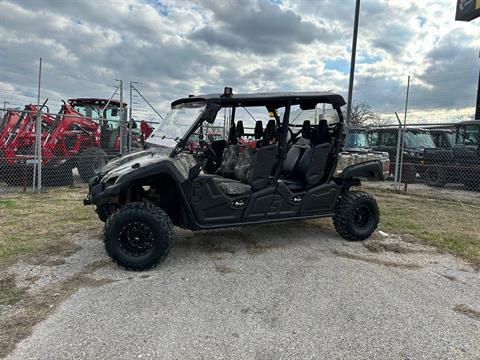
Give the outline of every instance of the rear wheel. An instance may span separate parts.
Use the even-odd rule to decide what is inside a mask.
[[[107,252],[114,261],[125,268],[133,270],[146,270],[154,267],[164,259],[168,254],[170,247],[170,243],[173,236],[173,227],[170,218],[162,209],[146,203],[135,202],[127,205],[121,208],[109,217],[105,225],[105,244]]]
[[[82,181],[87,182],[93,177],[98,174],[106,164],[108,155],[101,148],[97,147],[91,147],[86,149],[80,153],[77,159],[78,163],[77,167]]]
[[[370,237],[377,227],[379,220],[379,209],[376,201],[369,193],[358,191],[347,191],[339,200],[335,208],[335,212],[333,217],[333,221],[336,231],[345,239],[351,241],[361,241]]]

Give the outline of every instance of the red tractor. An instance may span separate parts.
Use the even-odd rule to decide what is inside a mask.
[[[0,125],[0,144],[3,144],[7,139],[10,134],[11,129],[13,128],[18,121],[20,117],[20,113],[18,110],[12,109],[8,109],[5,113],[2,119],[2,121]]]
[[[48,115],[42,114],[42,161],[43,185],[50,186],[68,185],[73,183],[72,169],[77,168],[83,181],[86,182],[102,169],[109,158],[118,154],[120,150],[120,120],[119,101],[91,98],[69,99],[55,117]],[[0,142],[1,156],[4,160],[3,180],[12,185],[25,185],[32,182],[33,171],[24,170],[28,163],[27,159],[34,155],[35,133],[37,109],[36,105],[27,105],[24,112],[19,117],[15,125],[11,127],[5,141]],[[142,135],[134,128],[132,134],[132,149],[141,148],[143,141]],[[142,122],[142,129],[149,129],[148,124]],[[124,114],[127,114],[126,104]]]

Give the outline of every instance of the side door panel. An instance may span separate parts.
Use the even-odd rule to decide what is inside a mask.
[[[244,213],[243,220],[247,222],[252,221],[260,220],[264,219],[271,210],[272,209],[272,205],[276,196],[275,193],[276,186],[271,185],[263,189],[254,192],[251,195]]]
[[[300,216],[306,216],[319,214],[332,212],[335,206],[337,197],[340,190],[340,186],[334,183],[329,183],[320,185],[308,190],[303,201],[303,206],[302,206]]]
[[[198,177],[192,181],[191,205],[197,221],[201,224],[227,224],[240,222],[245,206],[248,202],[249,194],[230,197],[222,193],[212,179],[212,176],[205,175]]]

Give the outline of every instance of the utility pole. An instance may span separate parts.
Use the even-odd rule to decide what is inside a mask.
[[[3,110],[2,117],[6,115],[7,111],[7,104],[11,104],[7,101],[3,101]]]
[[[360,4],[360,0],[356,0],[355,14],[354,21],[353,37],[352,42],[352,51],[351,55],[350,74],[348,94],[347,105],[347,109],[346,124],[347,122],[346,136],[348,136],[348,128],[350,124],[351,117],[352,103],[352,99],[354,79],[356,52],[358,32],[359,18]]]
[[[479,78],[477,88],[476,108],[475,115],[475,120],[480,120],[480,70],[479,72]],[[480,54],[479,52],[479,56],[480,58]]]
[[[132,114],[132,102],[133,104],[132,95],[132,81],[130,81],[129,84],[129,106],[128,125],[128,153],[131,153],[132,133],[132,123],[133,119]]]
[[[409,96],[410,82],[410,76],[409,74],[407,81],[406,97],[404,115],[404,119],[403,130],[401,133],[400,155],[400,161],[399,172],[398,181],[400,182],[402,181],[403,155],[404,143],[404,139],[403,141],[406,126],[408,107]],[[405,181],[405,192],[406,190],[406,186],[407,186]]]
[[[119,81],[120,97],[120,154],[125,156],[127,147],[127,142],[126,115],[124,111],[123,100],[123,81],[121,80],[116,80]]]

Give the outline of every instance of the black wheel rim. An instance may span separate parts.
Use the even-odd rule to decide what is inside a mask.
[[[154,241],[154,235],[152,229],[146,224],[142,222],[138,221],[131,221],[122,228],[120,232],[120,248],[128,254],[132,256],[142,256],[147,254],[153,249]]]
[[[100,173],[105,164],[105,159],[101,158],[102,157],[98,157],[94,159],[93,164],[93,173],[96,175]]]
[[[354,223],[356,228],[358,229],[362,229],[367,228],[372,218],[371,210],[370,207],[366,206],[360,206],[354,209]]]

